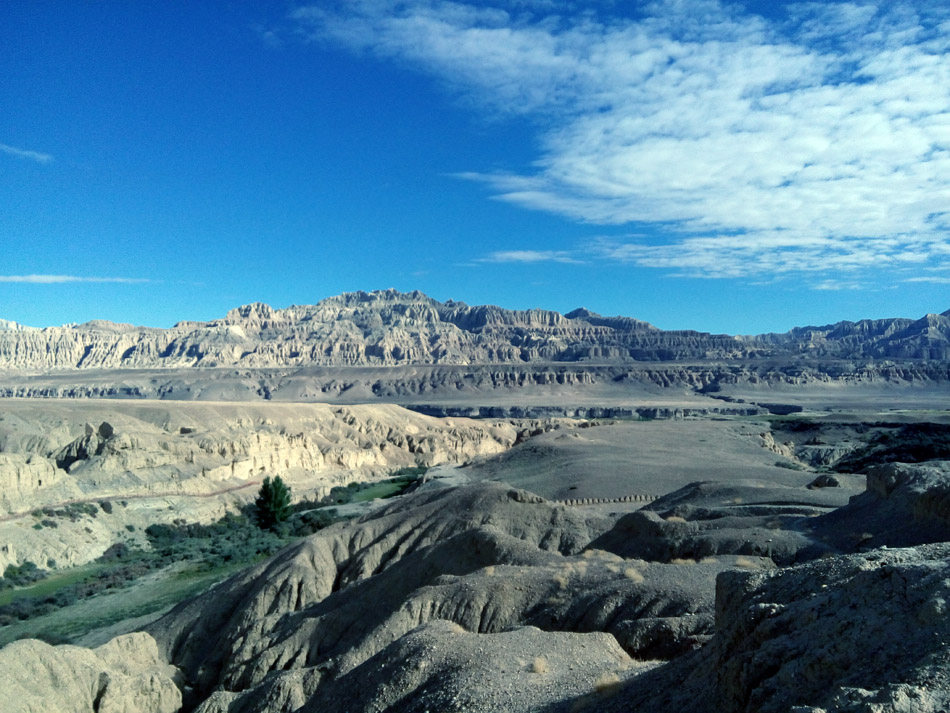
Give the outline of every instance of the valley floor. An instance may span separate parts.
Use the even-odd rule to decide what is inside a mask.
[[[53,573],[48,579],[0,592],[0,608],[30,593],[49,596],[113,569],[98,557],[119,542],[128,567],[163,549],[183,555],[65,607],[0,627],[0,643],[39,634],[74,647],[19,640],[0,649],[0,693],[20,711],[55,709],[70,690],[72,711],[99,711],[103,700],[143,710],[219,713],[421,711],[814,711],[938,711],[950,706],[950,632],[944,610],[950,598],[950,413],[939,397],[916,391],[897,397],[843,399],[835,406],[805,390],[795,412],[780,416],[763,412],[668,419],[508,418],[436,418],[391,405],[53,400],[0,400],[0,560],[20,572],[26,560]],[[351,489],[354,501],[407,490],[392,499],[338,506],[331,517],[302,529],[273,539],[232,515],[251,502],[263,477],[278,474],[313,503],[352,481],[378,485]],[[410,467],[420,476],[391,487],[383,481]],[[787,403],[795,394],[771,391],[755,399]],[[194,541],[168,535],[190,523]],[[750,394],[733,393],[732,403],[751,403]]]

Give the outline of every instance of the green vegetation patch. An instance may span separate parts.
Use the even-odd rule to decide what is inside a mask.
[[[177,521],[171,524],[154,524],[145,529],[147,549],[123,542],[114,543],[96,562],[67,570],[50,572],[31,562],[9,566],[0,579],[0,646],[17,638],[40,636],[52,642],[71,641],[88,632],[130,617],[151,614],[200,592],[218,580],[272,555],[290,543],[321,530],[340,519],[332,508],[338,504],[397,496],[419,480],[426,468],[403,468],[386,480],[373,483],[354,483],[334,489],[319,501],[301,501],[290,507],[284,520],[261,522],[259,508],[252,503],[236,514],[230,513],[214,523],[206,525]],[[100,503],[71,505],[58,509],[42,509],[33,514],[38,518],[77,518],[110,511]],[[37,525],[55,527],[55,520],[42,519]]]
[[[421,479],[427,471],[427,467],[406,467],[394,472],[393,476],[385,480],[367,483],[354,482],[344,486],[337,486],[331,489],[330,493],[317,503],[308,503],[309,507],[319,506],[340,505],[356,502],[361,502],[381,498],[390,498],[401,494]]]

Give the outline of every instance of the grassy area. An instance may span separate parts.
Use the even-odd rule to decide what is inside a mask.
[[[119,591],[103,593],[26,621],[18,621],[0,629],[0,646],[21,638],[40,638],[52,643],[72,642],[89,633],[123,621],[161,612],[181,601],[204,591],[217,582],[236,572],[248,564],[235,564],[198,572],[181,562],[140,578]]]
[[[376,499],[383,499],[392,497],[401,493],[405,486],[398,483],[390,482],[381,482],[373,485],[356,493],[352,502],[363,502]]]
[[[354,482],[347,485],[334,487],[327,496],[317,503],[310,504],[309,507],[321,507],[359,502],[382,498],[389,498],[400,494],[422,477],[427,469],[423,467],[402,468],[394,473],[392,477],[386,480],[369,483]]]
[[[0,590],[0,607],[10,604],[17,598],[32,597],[40,597],[44,598],[56,593],[59,589],[75,584],[88,578],[98,575],[107,565],[96,562],[65,570],[52,573],[35,583],[23,587]]]
[[[74,641],[88,632],[125,620],[158,612],[196,594],[237,571],[269,557],[288,544],[324,528],[337,519],[331,508],[340,504],[397,496],[420,478],[425,468],[409,468],[398,471],[390,479],[373,483],[355,483],[335,489],[320,501],[298,502],[288,520],[268,530],[258,526],[253,505],[240,514],[228,514],[216,523],[205,525],[182,523],[152,525],[145,530],[149,548],[140,548],[117,542],[98,561],[78,567],[49,573],[29,563],[8,569],[9,577],[0,578],[0,646],[22,637],[39,637],[55,643]]]

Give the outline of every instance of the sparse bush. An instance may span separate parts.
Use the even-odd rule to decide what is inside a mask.
[[[777,467],[786,469],[802,471],[806,468],[802,465],[796,462],[782,461],[775,461],[774,466]]]
[[[594,685],[595,692],[602,695],[609,695],[617,691],[620,687],[621,683],[619,677],[614,673],[604,673],[595,680]]]
[[[334,522],[334,518],[322,509],[317,509],[301,513],[296,513],[289,518],[289,533],[295,536],[306,536],[314,533],[328,526]]]
[[[636,569],[632,567],[629,567],[624,570],[624,576],[629,579],[633,582],[637,584],[644,582],[645,580],[644,576]]]

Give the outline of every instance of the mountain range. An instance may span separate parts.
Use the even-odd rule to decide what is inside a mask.
[[[950,310],[917,318],[893,318],[794,328],[787,332],[738,337],[683,330],[666,331],[631,317],[605,317],[582,308],[565,314],[541,309],[517,310],[453,301],[440,302],[419,292],[384,291],[346,293],[309,305],[276,309],[258,302],[231,309],[223,318],[205,322],[183,321],[166,330],[98,320],[76,325],[35,329],[0,319],[0,369],[11,370],[226,367],[459,365],[572,362],[615,364],[639,362],[674,362],[787,359],[792,358],[950,360]]]

